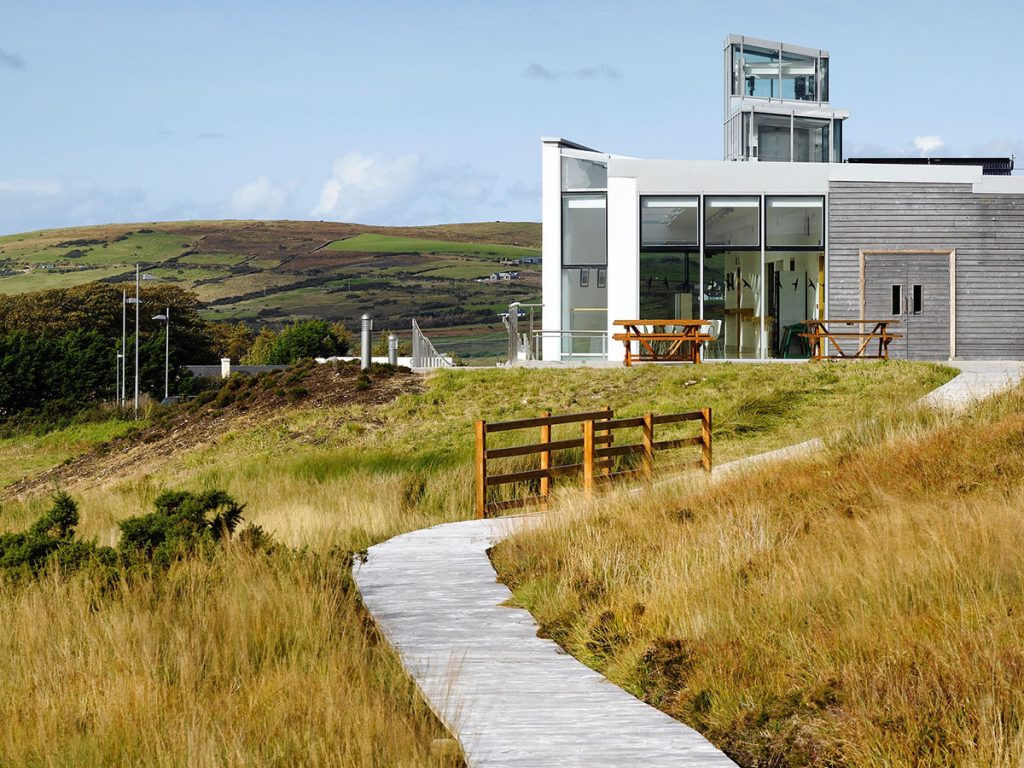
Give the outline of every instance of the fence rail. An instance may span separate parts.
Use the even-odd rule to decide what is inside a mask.
[[[584,494],[590,498],[596,485],[622,479],[640,477],[652,481],[655,471],[654,455],[658,452],[700,445],[700,460],[671,466],[703,468],[708,473],[712,468],[712,414],[709,408],[687,413],[665,414],[647,413],[640,417],[615,418],[611,407],[596,411],[555,415],[548,412],[539,417],[491,423],[479,419],[475,424],[475,504],[477,517],[482,518],[492,513],[537,504],[546,509],[554,479],[582,476]],[[539,442],[497,447],[488,447],[488,434],[539,429]],[[656,426],[700,421],[700,432],[697,436],[662,440],[656,440]],[[489,500],[487,490],[501,486],[535,482],[539,492],[533,495],[517,498]],[[492,461],[534,455],[538,457],[538,468],[493,473]],[[581,424],[582,436],[575,438],[552,440],[552,426]],[[641,442],[615,445],[615,431],[642,428]],[[573,454],[572,463],[553,464],[553,454],[582,449],[581,460]],[[640,467],[627,463],[625,470],[617,467],[616,458],[640,456]]]

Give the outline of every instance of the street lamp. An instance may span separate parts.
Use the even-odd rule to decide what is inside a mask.
[[[141,304],[140,293],[140,284],[141,280],[152,279],[156,279],[155,276],[145,273],[141,273],[140,268],[140,264],[136,263],[135,295],[134,299],[129,298],[126,301],[135,305],[135,366],[134,370],[135,374],[134,379],[134,417],[138,420],[139,412],[139,386],[140,382],[139,371],[139,347],[140,327],[139,308]]]
[[[166,402],[169,397],[169,340],[170,318],[169,306],[165,309],[165,313],[156,315],[152,319],[158,321],[165,321],[166,325],[165,338],[165,382],[164,401]]]

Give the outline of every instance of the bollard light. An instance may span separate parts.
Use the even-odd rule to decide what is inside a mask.
[[[397,365],[399,345],[399,338],[395,333],[391,333],[388,337],[388,363],[392,365]]]
[[[365,370],[369,369],[371,363],[372,343],[372,332],[373,322],[372,317],[368,314],[363,314],[361,320],[361,369]]]

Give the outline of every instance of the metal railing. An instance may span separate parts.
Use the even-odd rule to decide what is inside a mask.
[[[440,354],[431,342],[422,332],[415,319],[412,319],[412,367],[430,369],[448,367],[453,367],[453,363],[450,357]]]

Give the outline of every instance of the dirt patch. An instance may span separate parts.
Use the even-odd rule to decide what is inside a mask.
[[[376,365],[364,376],[357,362],[321,364],[309,364],[253,377],[233,376],[217,389],[204,392],[198,398],[161,412],[150,425],[106,443],[61,465],[7,486],[2,492],[2,498],[20,499],[60,488],[92,489],[164,465],[172,458],[198,446],[208,443],[229,432],[265,423],[292,411],[342,405],[380,406],[394,401],[399,395],[423,391],[423,377],[407,369]]]

